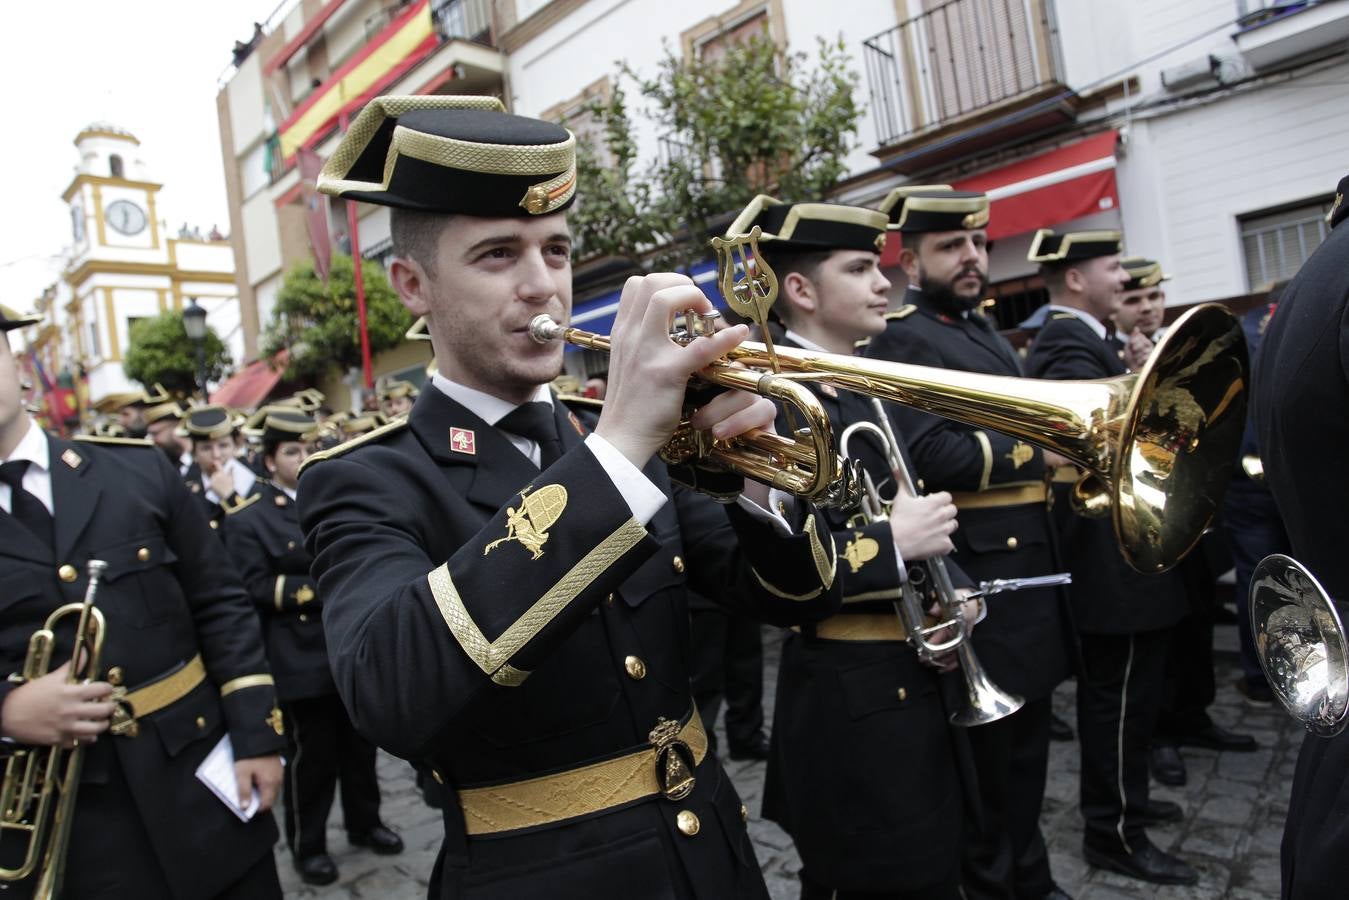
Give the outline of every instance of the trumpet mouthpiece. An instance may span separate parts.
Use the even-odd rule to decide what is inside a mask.
[[[540,344],[545,344],[558,339],[562,336],[564,330],[562,326],[546,314],[541,314],[532,319],[529,325],[529,335]]]

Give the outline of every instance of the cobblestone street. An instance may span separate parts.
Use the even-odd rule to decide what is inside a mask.
[[[1076,900],[1153,897],[1165,900],[1228,898],[1239,900],[1278,897],[1279,885],[1278,850],[1302,728],[1277,706],[1258,708],[1246,704],[1232,686],[1237,672],[1235,626],[1218,625],[1216,639],[1218,697],[1210,711],[1217,724],[1256,736],[1260,749],[1244,754],[1184,749],[1189,778],[1186,787],[1174,789],[1153,785],[1154,796],[1179,802],[1185,810],[1184,821],[1149,830],[1155,843],[1180,855],[1200,869],[1201,883],[1192,888],[1157,887],[1086,867],[1080,853],[1081,827],[1077,811],[1078,759],[1076,742],[1053,744],[1043,821],[1056,880]],[[278,847],[278,866],[287,898],[377,898],[381,900],[423,900],[442,832],[439,815],[423,805],[407,764],[382,754],[380,765],[384,820],[402,836],[408,849],[398,857],[380,857],[347,845],[337,809],[330,818],[329,847],[342,873],[338,883],[324,888],[311,888],[300,883],[284,846]],[[750,830],[774,900],[797,898],[799,861],[789,838],[777,826],[758,818],[764,771],[763,763],[728,762],[727,767],[751,811]],[[771,715],[780,637],[774,629],[765,629],[765,712]],[[1075,723],[1073,683],[1068,682],[1055,695],[1056,712],[1068,722]]]

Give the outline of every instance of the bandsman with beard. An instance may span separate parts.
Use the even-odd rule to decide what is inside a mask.
[[[1065,897],[1053,880],[1039,820],[1047,773],[1052,691],[1071,672],[1076,653],[1065,597],[1058,588],[1040,588],[988,598],[988,621],[976,631],[972,642],[991,679],[1002,689],[1025,697],[1025,706],[1009,717],[968,730],[978,781],[982,817],[967,819],[962,884],[966,897]],[[983,193],[958,192],[942,185],[892,190],[880,207],[890,218],[891,239],[903,238],[900,262],[909,279],[904,305],[889,315],[886,330],[871,340],[866,355],[883,360],[1012,377],[1025,376],[1017,353],[978,309],[988,287],[989,201]],[[909,409],[896,408],[896,417],[928,491],[950,491],[959,512],[960,529],[952,536],[961,568],[974,580],[1045,575],[1059,570],[1045,482],[1045,452],[1016,438]]]

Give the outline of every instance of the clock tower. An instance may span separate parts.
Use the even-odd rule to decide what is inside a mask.
[[[85,127],[73,140],[79,154],[72,179],[62,196],[69,208],[71,246],[67,259],[61,308],[56,310],[63,356],[88,374],[90,400],[136,388],[122,372],[122,362],[131,342],[131,326],[140,319],[182,310],[186,297],[193,297],[213,315],[209,324],[222,336],[237,328],[237,297],[233,274],[233,253],[229,242],[195,233],[171,238],[165,233],[157,203],[162,185],[150,177],[141,156],[140,141],[129,131],[101,121]]]

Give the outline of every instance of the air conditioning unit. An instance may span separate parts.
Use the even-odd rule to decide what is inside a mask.
[[[1217,84],[1220,61],[1216,56],[1210,54],[1183,64],[1165,69],[1161,72],[1161,79],[1164,87],[1170,91],[1178,91],[1202,85]]]

